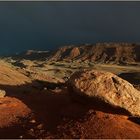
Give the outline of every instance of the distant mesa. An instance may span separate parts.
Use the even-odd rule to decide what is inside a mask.
[[[16,58],[29,59],[31,60],[40,59],[51,61],[82,61],[82,62],[86,61],[98,63],[104,63],[123,64],[129,64],[134,65],[138,62],[140,62],[140,46],[139,44],[125,43],[98,43],[94,45],[90,44],[80,45],[75,45],[65,46],[55,50],[56,51],[39,51],[29,50],[26,52],[24,52],[15,56],[12,57]]]
[[[135,116],[140,117],[140,91],[139,91],[133,87],[130,83],[115,75],[109,72],[100,71],[92,70],[82,70],[84,71],[75,72],[68,81],[68,87],[74,92],[69,92],[72,94],[76,96],[77,95],[84,96],[91,99],[91,103],[93,98],[93,102],[95,101],[94,99],[99,100],[100,104],[101,103],[103,102],[108,104],[111,106],[116,108],[120,108],[124,109],[129,112],[132,116]]]
[[[36,54],[48,53],[48,51],[39,51],[33,50],[29,50],[25,52],[25,55],[29,55]]]
[[[27,51],[20,53],[17,54],[12,56],[12,58],[17,59],[21,59],[36,60],[44,60],[48,57],[50,57],[48,56],[52,53],[48,51],[43,51],[31,50],[27,50]]]
[[[106,63],[125,64],[133,64],[137,62],[140,62],[140,54],[138,53],[140,50],[140,46],[136,44],[124,43],[98,43],[95,45],[88,45],[90,44],[85,45],[73,46],[68,46],[58,49],[50,58],[50,60],[59,61],[64,60],[83,61],[81,62],[85,61],[101,63]]]

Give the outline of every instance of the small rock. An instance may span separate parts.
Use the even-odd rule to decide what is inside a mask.
[[[44,87],[44,90],[47,90],[47,87]]]
[[[3,90],[0,90],[0,98],[3,98],[6,94],[7,93]]]
[[[42,129],[43,128],[43,124],[39,124],[38,126],[37,124],[37,129]]]
[[[36,120],[31,120],[30,123],[36,123]]]
[[[19,136],[20,139],[23,139],[23,136]]]
[[[33,132],[34,132],[34,128],[33,130],[32,128],[28,131]]]

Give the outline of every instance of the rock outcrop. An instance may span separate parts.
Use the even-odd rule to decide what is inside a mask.
[[[0,126],[1,129],[0,130],[1,134],[0,132],[0,139],[3,134],[3,133],[8,132],[8,131],[10,128],[10,126],[13,126],[15,125],[24,118],[24,119],[28,117],[31,113],[31,109],[28,108],[28,106],[18,99],[17,99],[13,97],[3,97],[5,98],[0,98]],[[10,130],[15,133],[13,134],[16,135],[18,133],[18,129],[17,128],[16,132],[12,131],[14,130],[14,127],[12,127],[12,130]],[[2,128],[6,128],[6,130],[4,131],[2,131]],[[8,135],[5,137],[9,137]],[[9,131],[9,136],[10,134],[10,133]]]
[[[3,90],[0,90],[0,98],[3,98],[6,94],[7,93]]]
[[[41,51],[29,50],[26,52],[25,52],[12,56],[13,59],[19,59],[36,60],[40,60],[59,61],[77,61],[86,62],[105,63],[122,64],[126,64],[137,65],[138,62],[140,62],[140,44],[126,43],[99,43],[95,44],[91,44],[73,45],[65,46],[57,49],[53,51]]]
[[[59,61],[67,60],[68,61],[74,60],[79,61],[85,61],[101,63],[106,63],[123,64],[127,64],[136,65],[138,61],[139,63],[140,61],[140,54],[138,53],[140,50],[140,46],[139,44],[125,43],[99,43],[92,45],[94,44],[76,45],[66,46],[58,49],[53,53],[50,56],[48,60]]]
[[[106,103],[114,107],[116,107],[124,109],[129,112],[132,116],[135,116],[140,117],[140,91],[139,91],[133,87],[130,83],[115,75],[109,72],[100,71],[92,70],[82,70],[84,71],[75,72],[68,81],[68,87],[72,88],[73,92],[73,94],[84,95],[90,98],[97,99],[102,102]]]
[[[4,61],[0,60],[0,85],[19,85],[24,84],[28,82],[30,83],[31,82],[30,78],[26,76],[17,70],[15,67],[8,63]]]
[[[71,59],[75,58],[80,55],[80,51],[78,47],[76,47],[72,49],[70,53],[70,57],[69,55],[70,59]]]

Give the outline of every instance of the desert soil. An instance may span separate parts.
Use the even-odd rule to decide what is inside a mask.
[[[79,70],[79,65],[77,68],[75,64],[64,63],[64,65],[49,64],[44,62],[35,62],[29,66],[22,68],[8,64],[6,65],[1,62],[0,73],[1,78],[0,81],[0,89],[5,90],[6,92],[6,97],[0,99],[0,138],[140,138],[140,130],[139,119],[129,117],[125,112],[116,110],[107,106],[104,106],[100,104],[94,104],[94,106],[87,103],[76,100],[69,93],[70,91],[63,85],[65,76],[70,76],[74,71]],[[140,67],[136,69],[136,67],[131,68],[129,67],[123,67],[115,65],[113,68],[117,70],[114,73],[130,72],[139,71]],[[105,70],[112,71],[112,67],[112,65],[93,65],[92,68]],[[57,88],[47,87],[48,80],[53,85]],[[84,63],[80,66],[85,68],[89,65]],[[58,81],[62,83],[62,86],[55,85]],[[62,72],[57,74],[58,69]],[[41,68],[38,67],[43,64]]]

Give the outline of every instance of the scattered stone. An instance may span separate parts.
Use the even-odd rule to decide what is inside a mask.
[[[47,87],[44,87],[44,90],[47,90]]]
[[[30,123],[36,123],[36,120],[31,120]]]
[[[34,132],[34,128],[33,130],[32,128],[28,131],[33,132]]]
[[[0,90],[0,98],[3,98],[6,94],[7,93],[3,90]]]
[[[23,136],[19,136],[20,139],[23,139]]]
[[[39,124],[38,126],[37,124],[37,129],[42,129],[43,128],[43,124]]]
[[[72,94],[77,94],[82,96],[86,96],[90,98],[91,99],[97,99],[102,102],[105,103],[106,103],[114,107],[116,107],[124,109],[129,112],[132,116],[135,116],[140,117],[140,91],[139,91],[133,87],[130,83],[117,76],[116,75],[109,72],[93,70],[82,70],[84,71],[75,72],[68,81],[68,88],[70,88],[72,89],[74,93]]]

